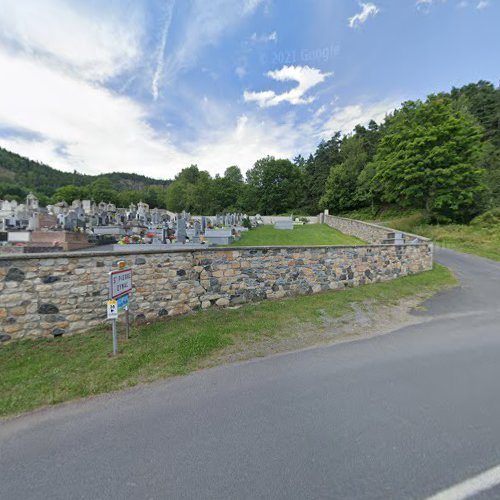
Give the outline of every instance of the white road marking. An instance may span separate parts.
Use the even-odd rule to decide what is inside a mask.
[[[477,475],[438,493],[428,498],[427,500],[464,500],[472,497],[482,492],[490,489],[500,484],[500,465],[499,465]]]

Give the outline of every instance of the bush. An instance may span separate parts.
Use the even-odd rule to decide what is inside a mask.
[[[252,228],[252,224],[249,217],[245,217],[247,218],[243,218],[241,223],[243,227],[250,229]]]
[[[474,218],[470,223],[471,225],[476,226],[486,227],[498,225],[500,224],[500,207],[496,207]]]

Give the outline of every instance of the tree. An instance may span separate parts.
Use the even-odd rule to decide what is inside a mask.
[[[458,110],[450,98],[443,95],[430,96],[425,103],[418,101],[408,101],[388,119],[374,160],[375,176],[383,188],[383,200],[407,207],[424,208],[428,219],[446,222],[466,222],[478,212],[477,200],[484,188],[482,183],[483,171],[476,166],[481,151],[481,130],[470,116]]]
[[[483,140],[487,141],[492,140],[496,146],[500,146],[500,88],[495,88],[493,84],[486,81],[482,80],[477,83],[472,83],[459,88],[453,88],[450,94],[453,99],[461,106],[465,107],[477,120],[484,130]]]
[[[342,162],[341,149],[341,133],[337,132],[327,141],[322,141],[313,156],[310,156],[303,166],[305,190],[303,204],[309,213],[317,213],[319,209],[319,202],[326,189],[326,184],[331,168]]]
[[[365,167],[368,161],[368,155],[363,146],[363,136],[356,134],[344,139],[342,143],[342,155],[344,159],[342,163],[333,166],[327,179],[325,192],[320,200],[319,204],[321,209],[327,208],[335,212],[340,212],[352,210],[358,207],[359,201],[357,198],[358,178],[361,172]]]
[[[327,179],[325,192],[320,200],[320,208],[327,208],[335,212],[340,212],[352,210],[366,204],[373,199],[364,192],[366,188],[370,189],[366,175],[361,175],[373,157],[375,153],[379,139],[379,126],[372,120],[366,128],[357,124],[352,135],[344,137],[341,144],[341,151],[342,163],[333,166]],[[359,182],[363,183],[361,188]]]
[[[79,186],[71,185],[67,185],[57,189],[51,199],[52,203],[56,203],[60,202],[65,201],[70,204],[77,199],[85,199],[88,194],[87,189]]]
[[[186,209],[187,191],[189,184],[183,182],[177,181],[172,182],[167,189],[167,209],[173,212],[179,213]]]
[[[257,161],[252,169],[247,172],[247,182],[249,185],[249,194],[254,197],[257,212],[264,214],[280,214],[296,208],[297,204],[301,197],[301,192],[303,188],[301,172],[298,167],[288,160],[279,159],[269,156]]]
[[[216,202],[215,211],[237,211],[241,210],[241,199],[243,190],[244,182],[243,176],[238,166],[231,166],[226,169],[223,177],[217,176],[214,180],[214,189],[213,194]]]

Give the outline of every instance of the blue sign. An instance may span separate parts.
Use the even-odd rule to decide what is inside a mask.
[[[116,299],[117,301],[118,310],[122,310],[123,309],[127,306],[129,305],[129,295],[127,294],[121,296]]]

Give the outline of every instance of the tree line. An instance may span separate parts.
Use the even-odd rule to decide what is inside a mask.
[[[268,157],[258,160],[244,178],[237,166],[231,166],[223,175],[213,178],[193,165],[179,173],[166,191],[166,206],[173,211],[186,209],[196,213],[213,213],[229,210],[266,214],[295,213],[317,214],[320,210],[329,209],[331,213],[343,213],[369,207],[375,212],[388,203],[403,208],[421,209],[429,222],[465,222],[492,207],[500,206],[500,89],[485,80],[443,93],[428,96],[426,100],[406,101],[379,124],[373,121],[366,126],[357,125],[352,133],[344,136],[339,132],[319,144],[315,152],[306,158],[299,155],[293,161]]]
[[[300,155],[292,160],[267,157],[258,160],[245,176],[237,166],[229,166],[222,175],[212,176],[195,165],[185,168],[172,180],[159,185],[144,185],[139,189],[114,189],[110,179],[102,176],[84,185],[69,183],[56,189],[48,200],[53,202],[78,198],[110,201],[122,207],[140,201],[176,212],[186,210],[195,213],[213,214],[228,211],[267,214],[297,213],[315,214],[326,208],[332,213],[343,213],[368,207],[375,212],[381,207],[389,204],[404,208],[422,209],[429,222],[465,222],[492,207],[500,206],[500,89],[485,80],[446,92],[430,95],[424,100],[406,101],[380,123],[372,121],[366,126],[358,125],[351,134],[343,135],[339,132],[319,144],[315,152],[306,158]]]

